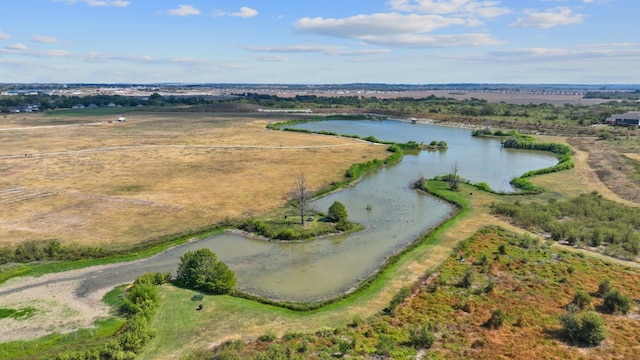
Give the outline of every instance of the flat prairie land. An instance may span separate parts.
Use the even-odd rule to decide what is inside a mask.
[[[112,115],[60,117],[39,114],[6,117],[0,126],[0,245],[15,244],[31,240],[57,239],[64,243],[101,246],[117,246],[144,242],[163,236],[188,231],[225,220],[257,215],[283,206],[288,199],[296,177],[303,173],[310,188],[317,189],[343,178],[345,170],[352,164],[387,157],[386,147],[353,139],[266,130],[267,123],[285,117],[200,113],[134,113],[127,114],[128,121],[123,123],[108,123],[116,118]]]

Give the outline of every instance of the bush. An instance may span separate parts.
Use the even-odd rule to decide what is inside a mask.
[[[603,297],[604,300],[603,305],[604,310],[608,313],[612,314],[618,312],[623,314],[627,314],[630,309],[631,305],[631,299],[627,296],[619,292],[618,290],[613,289],[606,292]]]
[[[491,317],[487,320],[486,325],[488,327],[493,329],[497,329],[501,327],[504,323],[505,317],[505,313],[501,310],[503,309],[497,309],[492,312]]]
[[[605,279],[601,282],[600,283],[598,289],[597,294],[601,296],[610,291],[612,287],[610,280],[611,279]]]
[[[155,272],[153,273],[147,273],[140,276],[135,280],[134,284],[140,284],[161,285],[167,283],[171,278],[171,273],[165,273]]]
[[[400,305],[407,297],[411,295],[411,289],[408,287],[402,287],[398,293],[394,295],[388,307],[384,310],[388,313],[393,315],[398,305]]]
[[[127,313],[134,315],[141,313],[146,316],[150,316],[154,313],[157,306],[158,296],[157,289],[152,284],[144,283],[138,283],[130,288],[125,294],[124,303],[124,308]]]
[[[225,294],[235,286],[236,282],[235,274],[222,262],[217,260],[217,256],[209,249],[204,248],[194,251],[189,251],[181,257],[181,261],[178,267],[176,281],[178,285],[188,288],[217,294]]]
[[[583,343],[593,346],[597,345],[605,339],[604,321],[600,316],[593,312],[586,312],[579,315],[575,313],[568,313],[562,316],[560,320],[563,325],[563,329],[565,334],[571,341]]]
[[[428,325],[422,325],[424,326],[414,327],[410,329],[409,340],[409,344],[416,349],[427,349],[431,348],[435,341],[435,336]]]
[[[258,337],[258,340],[264,342],[272,342],[276,340],[277,339],[277,335],[272,331],[268,331],[268,332]]]
[[[466,269],[465,274],[459,284],[460,287],[467,288],[467,289],[472,287],[474,279],[474,273],[473,271],[470,267]]]
[[[574,295],[572,302],[575,305],[581,310],[587,309],[591,304],[591,297],[589,294],[582,290],[578,290]]]

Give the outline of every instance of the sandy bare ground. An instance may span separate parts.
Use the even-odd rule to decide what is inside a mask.
[[[103,296],[111,289],[101,289],[81,297],[76,295],[82,277],[96,270],[96,267],[60,273],[49,274],[36,278],[16,278],[9,281],[0,288],[0,308],[19,309],[33,306],[36,310],[34,315],[27,319],[14,319],[10,318],[0,319],[0,342],[34,339],[53,333],[69,333],[80,329],[93,327],[95,320],[110,316],[110,308],[102,300]]]

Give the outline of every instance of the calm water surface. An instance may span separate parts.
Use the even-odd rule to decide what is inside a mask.
[[[510,179],[527,171],[557,164],[556,158],[548,153],[503,149],[497,140],[472,138],[470,130],[429,125],[414,124],[392,121],[325,121],[304,124],[299,127],[316,131],[323,130],[344,134],[355,134],[364,137],[372,135],[379,139],[402,142],[412,140],[420,142],[446,141],[450,149],[439,152],[422,152],[417,155],[407,155],[400,163],[376,171],[355,186],[315,201],[315,208],[325,212],[336,199],[344,204],[351,220],[364,225],[366,230],[346,236],[325,238],[306,243],[284,243],[255,240],[232,234],[219,235],[177,248],[134,265],[124,265],[113,272],[91,280],[104,286],[104,281],[131,281],[140,274],[150,271],[175,271],[181,255],[187,251],[208,247],[236,273],[240,289],[272,298],[291,301],[316,301],[336,296],[352,288],[375,271],[386,258],[405,247],[421,234],[449,217],[453,210],[452,206],[430,196],[418,193],[409,186],[421,176],[428,178],[450,172],[453,164],[457,163],[460,176],[475,182],[485,182],[498,191],[514,191],[509,184]]]

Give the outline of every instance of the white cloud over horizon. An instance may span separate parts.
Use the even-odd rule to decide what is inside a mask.
[[[503,7],[499,7],[500,1],[483,1],[461,0],[391,0],[389,3],[393,10],[408,12],[416,12],[426,14],[448,15],[453,14],[489,18],[501,16],[511,13],[510,9]]]
[[[37,35],[32,38],[32,41],[43,44],[49,44],[56,43],[58,42],[58,38],[42,35]]]
[[[231,13],[230,16],[245,18],[248,18],[253,17],[258,15],[258,11],[254,9],[247,7],[241,7],[239,11],[237,12]]]
[[[552,27],[582,23],[585,19],[585,15],[581,14],[573,14],[571,8],[567,7],[558,7],[541,12],[530,10],[524,10],[525,16],[520,18],[515,22],[511,24],[512,27],[535,28],[547,29]]]
[[[197,8],[191,5],[179,5],[177,8],[168,10],[167,13],[174,16],[193,16],[200,15],[202,12]]]

